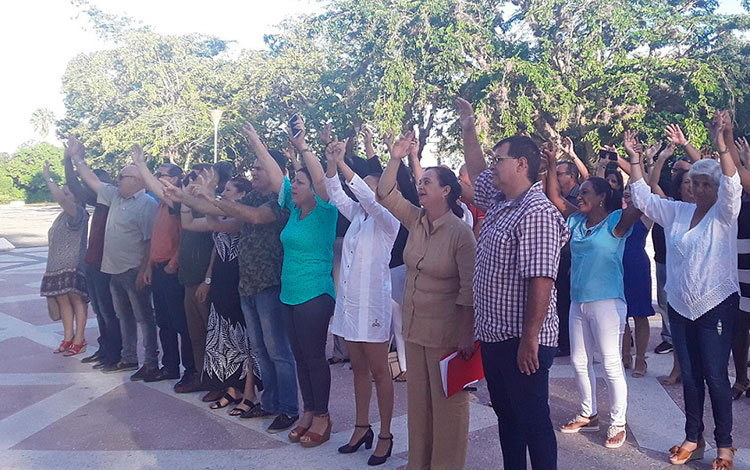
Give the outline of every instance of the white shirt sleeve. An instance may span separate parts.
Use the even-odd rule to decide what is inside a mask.
[[[398,233],[400,224],[397,218],[375,200],[375,194],[371,189],[359,176],[355,174],[351,181],[347,184],[359,201],[361,206],[368,215],[374,219],[376,224],[387,234],[391,237],[395,238]]]
[[[649,218],[663,227],[667,227],[674,221],[678,207],[681,203],[664,199],[659,196],[652,193],[649,187],[642,178],[631,184],[631,192],[633,204]]]
[[[357,211],[359,204],[353,200],[344,192],[338,175],[328,179],[327,175],[324,180],[326,189],[329,196],[329,202],[337,207],[337,208],[342,215],[350,221],[352,221]]]
[[[741,207],[742,188],[738,171],[732,177],[722,175],[720,179],[716,204],[717,208],[717,219],[721,222],[727,225],[731,225],[733,221],[737,219],[739,215]]]

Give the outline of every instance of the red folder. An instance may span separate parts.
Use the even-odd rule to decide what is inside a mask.
[[[441,359],[440,366],[443,388],[446,398],[450,398],[453,395],[461,391],[467,386],[475,383],[484,378],[484,374],[478,340],[475,344],[475,351],[471,358],[467,361],[456,351],[447,355]]]

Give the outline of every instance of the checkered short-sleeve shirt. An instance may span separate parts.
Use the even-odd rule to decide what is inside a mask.
[[[486,170],[475,181],[475,203],[488,208],[478,240],[474,277],[475,334],[481,342],[498,342],[521,337],[529,287],[531,278],[540,277],[556,278],[561,248],[569,239],[570,233],[564,219],[556,208],[544,195],[541,182],[534,183],[527,192],[512,200],[506,200],[504,194],[493,187],[491,170]],[[556,309],[556,293],[553,286],[547,313],[539,334],[539,345],[553,347],[557,345],[559,322]]]

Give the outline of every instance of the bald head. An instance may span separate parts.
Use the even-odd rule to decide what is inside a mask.
[[[136,194],[139,191],[146,187],[137,167],[134,165],[128,165],[121,170],[118,176],[118,191],[121,197],[125,198],[129,198]]]

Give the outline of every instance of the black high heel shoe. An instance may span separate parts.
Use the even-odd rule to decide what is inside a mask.
[[[375,466],[380,465],[386,462],[391,455],[392,450],[393,446],[393,436],[392,434],[388,437],[383,437],[379,435],[377,439],[384,440],[390,440],[390,444],[388,450],[384,456],[379,456],[371,455],[368,461],[368,466]]]
[[[348,454],[356,452],[364,443],[365,448],[369,450],[372,446],[374,438],[374,434],[372,430],[370,425],[355,425],[355,428],[366,428],[368,429],[361,439],[353,445],[347,444],[338,448],[338,452],[344,454]]]

